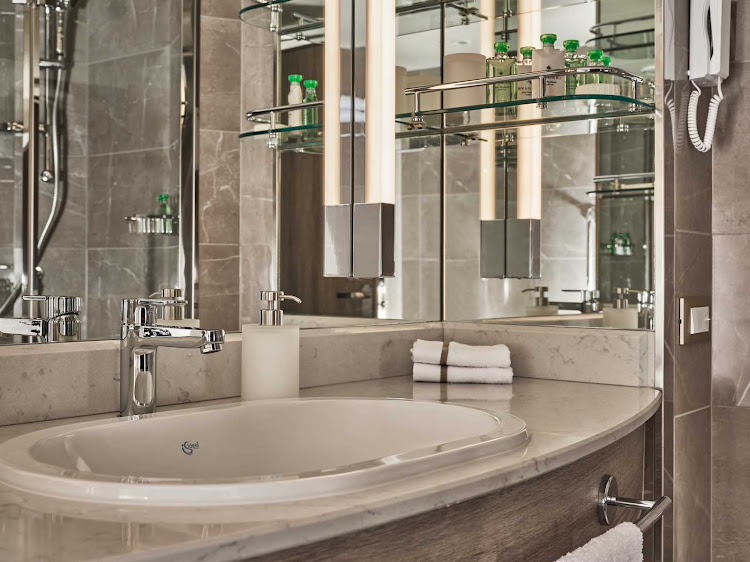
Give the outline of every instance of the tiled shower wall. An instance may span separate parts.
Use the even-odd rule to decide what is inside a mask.
[[[238,13],[243,4],[238,0],[204,0],[201,4],[200,33],[200,81],[199,104],[200,115],[199,198],[200,229],[199,234],[199,315],[203,326],[237,330],[243,322],[257,322],[258,292],[272,287],[275,279],[274,188],[274,158],[263,141],[239,141],[238,135],[250,125],[242,117],[247,109],[272,106],[274,91],[274,49],[272,33],[239,22]]]
[[[687,99],[692,88],[687,78],[689,0],[677,0],[672,7],[665,9],[665,17],[674,14],[675,66],[676,80],[666,83],[666,96],[674,101],[675,113],[665,112],[664,152],[665,156],[665,320],[663,432],[664,446],[664,493],[674,499],[674,508],[664,519],[666,560],[686,561],[711,560],[711,342],[701,342],[680,347],[677,340],[677,304],[680,297],[711,295],[712,270],[711,223],[712,156],[695,150],[687,137],[686,124]],[[706,116],[705,95],[698,114]]]
[[[712,454],[713,458],[712,489],[712,548],[714,560],[741,561],[750,560],[750,369],[750,217],[750,160],[750,96],[746,93],[750,87],[750,4],[745,0],[739,0],[733,7],[730,75],[723,88],[725,99],[720,110],[713,155],[713,330]]]

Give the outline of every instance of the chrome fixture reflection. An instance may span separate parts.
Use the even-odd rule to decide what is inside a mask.
[[[122,317],[120,351],[120,416],[134,416],[156,412],[156,394],[157,372],[156,354],[158,347],[197,348],[204,354],[221,351],[225,335],[223,330],[205,330],[157,325],[157,308],[162,307],[184,306],[187,302],[182,298],[153,298],[143,299],[136,298],[122,300]]]
[[[583,313],[597,313],[601,311],[600,294],[600,290],[563,289],[562,292],[571,293],[578,293],[580,301],[574,302],[556,302],[550,301],[550,304],[556,306],[561,310],[576,311]]]
[[[26,336],[38,342],[43,343],[74,341],[80,340],[81,326],[81,298],[68,296],[53,296],[25,295],[22,300],[38,305],[40,310],[39,316],[28,318],[0,318],[0,334]]]

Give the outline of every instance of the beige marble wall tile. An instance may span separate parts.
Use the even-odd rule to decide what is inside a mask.
[[[707,407],[699,411],[676,417],[674,421],[675,454],[674,461],[674,562],[686,562],[707,561],[711,558],[711,408]]]
[[[735,561],[750,560],[750,533],[748,533],[748,522],[750,518],[750,480],[747,476],[750,463],[750,408],[713,407],[712,442],[713,471],[712,476],[712,527],[713,561]]]
[[[240,90],[241,56],[241,22],[238,18],[234,20],[201,16],[200,41],[200,129],[227,131],[239,131],[241,116]]]
[[[564,328],[511,325],[499,325],[450,322],[445,324],[445,340],[477,345],[505,344],[510,347],[514,372],[516,376],[631,386],[654,386],[654,374],[651,359],[654,343],[654,334],[649,332],[620,330],[596,330],[581,328]]]
[[[102,341],[64,344],[0,346],[0,426],[28,422],[116,411],[119,403],[119,387],[114,378],[119,370],[119,341]],[[442,326],[439,322],[398,326],[385,326],[302,330],[300,340],[301,387],[306,388],[338,383],[368,380],[409,374],[411,370],[410,349],[415,339],[442,339]],[[227,342],[220,353],[203,355],[197,350],[160,348],[158,352],[157,400],[160,406],[238,396],[240,392],[241,334],[227,334]]]

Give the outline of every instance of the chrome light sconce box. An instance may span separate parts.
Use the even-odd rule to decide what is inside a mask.
[[[541,278],[541,219],[504,219],[482,220],[481,225],[480,274],[481,278],[505,278],[536,279]]]
[[[328,277],[350,277],[352,273],[352,226],[351,205],[347,204],[324,205],[324,259],[323,276]]]
[[[395,205],[387,203],[363,203],[354,205],[353,268],[353,277],[358,278],[370,278],[393,277],[395,268],[394,251]]]

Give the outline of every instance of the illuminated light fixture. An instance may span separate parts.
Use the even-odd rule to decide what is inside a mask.
[[[342,77],[341,50],[351,47],[342,46],[341,22],[341,5],[345,0],[325,1],[324,90],[324,176],[323,181],[324,225],[324,277],[348,277],[352,276],[351,225],[351,201],[342,201],[342,161],[341,90]]]
[[[541,278],[541,189],[542,149],[541,126],[534,125],[517,128],[517,192],[516,217],[496,218],[496,195],[494,161],[495,157],[495,143],[494,132],[490,142],[481,143],[492,148],[492,155],[484,145],[481,150],[480,195],[481,238],[480,249],[480,274],[482,278]],[[517,12],[518,46],[531,45],[536,43],[541,33],[541,0],[518,0]],[[541,116],[541,112],[534,103],[517,106],[517,114],[520,121],[529,120]],[[483,52],[487,40],[483,36]],[[491,10],[487,5],[484,10]]]
[[[395,133],[396,35],[396,21],[395,0],[366,0],[366,7],[365,154],[365,201],[354,205],[353,264],[353,277],[374,278],[394,276],[394,242],[396,182],[395,165]]]

